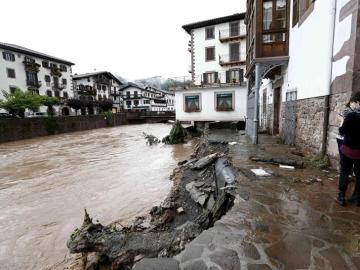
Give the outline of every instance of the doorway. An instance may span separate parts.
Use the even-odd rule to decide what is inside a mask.
[[[274,89],[273,98],[273,130],[272,134],[274,135],[278,135],[279,133],[280,115],[281,97],[281,87],[279,87]]]

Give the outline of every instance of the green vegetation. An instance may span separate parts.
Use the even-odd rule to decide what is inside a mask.
[[[3,90],[2,91],[5,100],[0,100],[0,108],[7,110],[10,113],[18,115],[24,118],[25,110],[27,109],[34,112],[38,111],[40,106],[44,105],[49,107],[49,111],[53,111],[53,106],[59,103],[58,99],[54,97],[42,96],[34,94],[28,91],[24,92],[18,89],[13,93],[9,93]]]
[[[100,115],[104,116],[104,118],[106,121],[107,126],[110,127],[115,125],[114,120],[115,120],[114,115],[111,111],[107,111],[105,112],[104,112]]]
[[[324,169],[329,167],[330,161],[328,155],[322,155],[320,154],[306,159],[305,162],[306,167],[313,168]]]
[[[58,129],[58,125],[56,121],[56,118],[55,118],[51,116],[49,117],[44,118],[45,127],[48,134],[49,135],[54,135]]]
[[[169,135],[164,138],[163,138],[162,142],[168,144],[175,144],[184,143],[186,135],[186,131],[185,130],[179,121],[176,121],[171,130]]]

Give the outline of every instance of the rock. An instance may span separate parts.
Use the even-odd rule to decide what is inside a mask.
[[[146,258],[141,261],[135,265],[134,270],[179,270],[179,264],[176,260],[169,258],[156,258],[148,259],[150,258]]]
[[[196,202],[200,204],[202,206],[204,206],[205,203],[208,197],[209,196],[200,190],[195,186],[196,182],[194,181],[192,182],[191,182],[186,185],[186,189],[190,194],[191,198]]]
[[[183,208],[181,207],[180,206],[177,210],[178,215],[179,214],[183,214],[185,212]]]
[[[85,269],[88,270],[94,270],[98,269],[99,265],[99,257],[96,253],[92,252],[91,252],[86,255],[86,262]]]
[[[134,257],[134,263],[138,262],[143,259],[145,258],[145,256],[141,254],[140,254]]]
[[[168,200],[166,200],[162,203],[161,203],[160,207],[164,209],[172,209],[177,207],[176,203]]]
[[[209,210],[212,210],[216,202],[213,195],[210,195],[206,203],[206,204],[205,208]]]
[[[214,153],[207,156],[198,160],[198,161],[193,164],[192,169],[196,170],[200,170],[210,165],[218,159],[219,155],[218,153]]]

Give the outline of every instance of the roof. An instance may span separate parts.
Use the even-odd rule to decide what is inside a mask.
[[[14,44],[4,43],[0,42],[0,48],[7,50],[16,52],[21,53],[35,57],[37,57],[51,61],[57,62],[68,65],[73,65],[75,64],[71,62],[66,60],[55,57],[39,52],[20,46]]]
[[[121,85],[123,85],[123,83],[115,76],[110,72],[106,71],[98,71],[96,72],[87,73],[81,74],[77,74],[73,75],[73,78],[74,80],[79,79],[91,77],[102,74],[106,75],[112,79],[116,81]]]
[[[246,13],[237,13],[232,15],[221,17],[208,20],[196,22],[194,23],[183,25],[182,27],[186,32],[190,34],[190,31],[193,29],[201,28],[203,27],[210,26],[222,23],[245,19],[245,17]]]
[[[129,87],[132,87],[137,88],[141,90],[145,90],[145,89],[134,83],[130,82],[124,85],[124,86],[119,89],[119,90],[123,90]]]

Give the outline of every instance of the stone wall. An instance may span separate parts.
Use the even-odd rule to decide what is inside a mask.
[[[156,123],[165,121],[171,119],[175,119],[174,115],[167,112],[162,114],[156,114],[156,111],[152,114],[148,114],[149,112],[134,113],[124,113],[112,114],[107,118],[102,115],[65,116],[61,117],[28,118],[20,119],[0,119],[0,143],[5,142],[32,138],[42,136],[57,134],[80,131],[128,124],[149,123]]]
[[[286,101],[288,102],[283,102],[281,108],[282,108],[281,113],[282,124],[281,137],[284,141],[286,144],[293,145],[296,143],[297,118],[298,106],[297,101]]]
[[[327,153],[329,156],[332,167],[338,167],[339,155],[336,137],[338,134],[338,129],[340,125],[340,119],[338,116],[345,108],[346,104],[349,100],[352,92],[345,92],[343,93],[335,94],[330,96],[330,100],[329,105],[330,109],[329,120],[328,130],[327,147]]]

